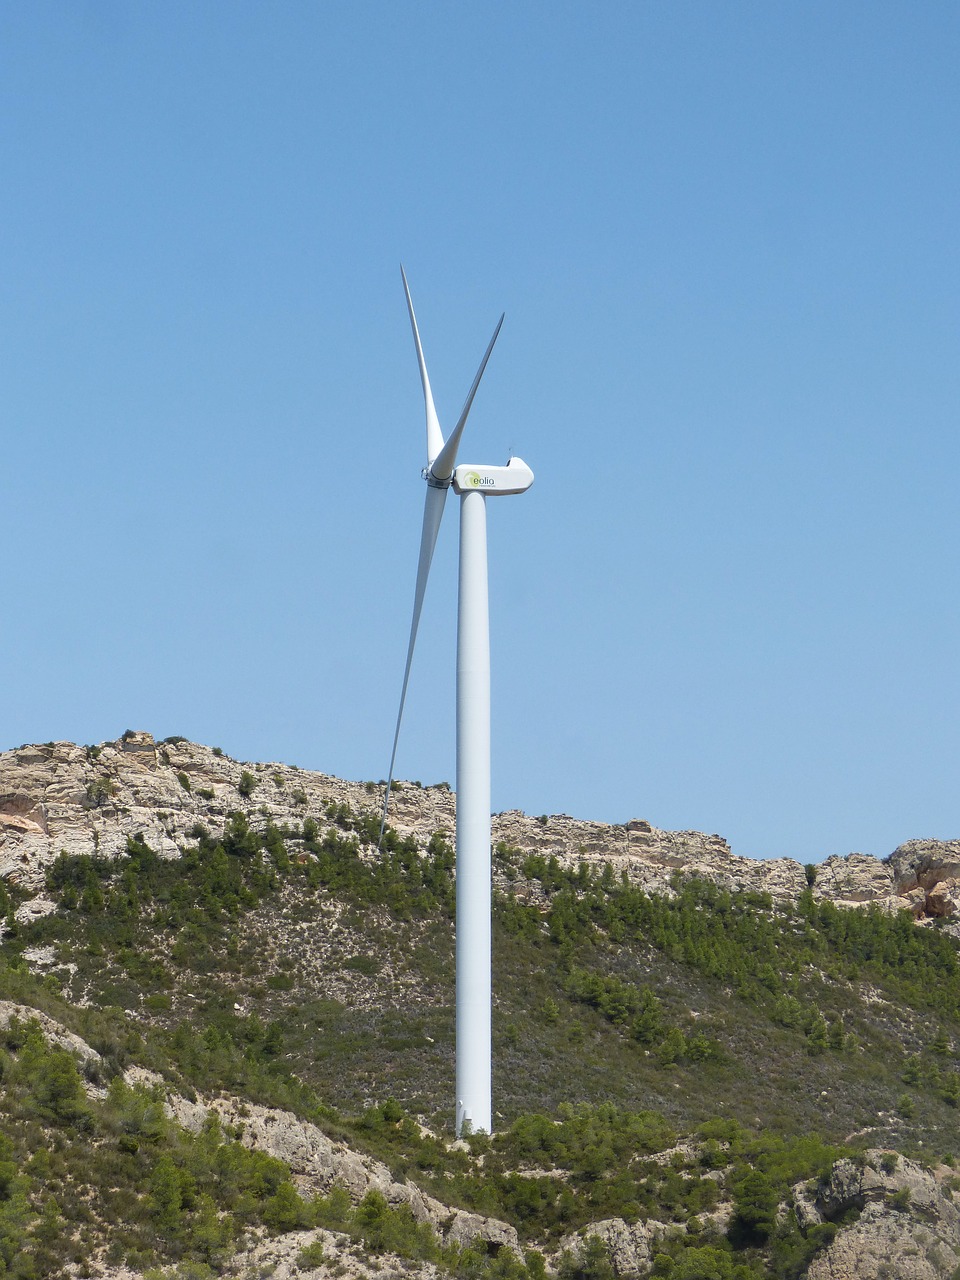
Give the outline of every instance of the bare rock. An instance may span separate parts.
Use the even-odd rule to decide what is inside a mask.
[[[870,1203],[856,1223],[842,1230],[825,1252],[814,1259],[807,1272],[807,1280],[947,1280],[960,1262],[960,1254],[933,1229],[908,1214],[892,1211],[880,1204]]]
[[[960,841],[915,840],[900,846],[888,860],[901,902],[908,905],[918,922],[923,924],[933,920],[945,920],[960,914]],[[960,921],[951,921],[945,928],[960,937]]]
[[[131,731],[124,734],[119,744],[121,751],[132,758],[144,768],[153,769],[157,767],[157,751],[155,741],[152,735],[146,732]]]
[[[837,1161],[827,1182],[813,1196],[801,1186],[794,1189],[798,1218],[802,1225],[838,1220],[850,1209],[862,1210],[856,1222],[841,1229],[831,1244],[810,1266],[807,1280],[941,1280],[952,1275],[960,1262],[960,1215],[946,1179],[953,1171],[932,1171],[895,1153],[867,1152],[865,1163],[851,1160]]]
[[[350,1237],[327,1230],[290,1232],[278,1237],[263,1238],[237,1253],[225,1264],[221,1264],[221,1274],[228,1277],[269,1277],[273,1280],[298,1280],[302,1277],[314,1277],[319,1280],[338,1274],[342,1280],[409,1280],[432,1280],[440,1274],[434,1264],[422,1262],[416,1263],[388,1253],[366,1258],[359,1256]],[[300,1259],[305,1249],[316,1244],[322,1248],[323,1259],[315,1266],[305,1265]],[[128,1273],[104,1272],[104,1280],[128,1280]],[[141,1280],[140,1274],[129,1275],[129,1280]]]
[[[815,895],[848,905],[856,905],[888,897],[896,893],[895,875],[889,865],[862,853],[852,853],[843,857],[831,856],[817,867],[814,888]]]
[[[916,918],[923,916],[925,910],[927,895],[926,891],[916,884],[915,886],[898,895],[893,901],[902,909],[909,909]]]
[[[939,882],[949,878],[960,879],[960,840],[944,841],[925,839],[918,839],[901,844],[889,858],[888,863],[900,893],[917,885],[929,891]]]
[[[101,1055],[79,1036],[69,1030],[50,1016],[36,1009],[7,1001],[0,1001],[0,1026],[7,1027],[12,1019],[16,1018],[25,1023],[30,1020],[37,1021],[46,1040],[74,1054],[86,1063],[101,1063]]]
[[[503,1248],[509,1248],[522,1258],[522,1252],[516,1230],[512,1226],[496,1219],[488,1218],[458,1209],[443,1236],[445,1244],[464,1246],[476,1240],[482,1241],[487,1247],[489,1252],[496,1252]]]
[[[254,828],[271,824],[297,828],[307,817],[323,825],[328,805],[348,804],[354,811],[379,816],[384,794],[381,784],[353,782],[283,764],[254,764],[235,761],[217,750],[174,738],[157,743],[149,733],[128,731],[119,740],[85,748],[62,741],[0,753],[0,874],[35,896],[42,894],[45,872],[61,852],[113,858],[126,853],[128,839],[140,837],[162,857],[174,857],[195,839],[198,826],[219,832],[233,812],[243,812]],[[669,832],[637,817],[623,824],[608,824],[559,815],[532,816],[513,810],[493,817],[493,841],[530,855],[554,858],[567,870],[583,864],[598,872],[605,866],[649,893],[674,893],[674,876],[698,877],[724,890],[764,892],[776,900],[794,901],[807,886],[806,869],[790,858],[752,859],[735,855],[720,835],[689,831]],[[945,918],[947,931],[960,931],[960,842],[921,840],[902,845],[886,862],[859,853],[829,858],[817,867],[812,889],[816,897],[848,905],[875,903],[889,910],[911,909],[919,923]],[[456,799],[446,784],[426,787],[400,781],[391,795],[389,820],[401,835],[424,845],[435,831],[453,837]],[[544,901],[538,880],[508,879],[502,866],[497,871],[499,887],[509,886],[534,905]],[[38,902],[27,913],[50,909]]]
[[[50,914],[56,910],[56,903],[49,899],[39,896],[33,898],[22,904],[14,913],[14,919],[21,924],[27,924],[44,916]]]
[[[956,914],[958,907],[958,899],[955,879],[951,878],[934,886],[926,895],[924,905],[924,914],[931,918],[943,918]]]
[[[22,834],[33,833],[43,834],[44,830],[43,826],[36,820],[17,813],[6,813],[0,812],[0,825],[9,831],[18,832]]]
[[[635,1280],[648,1274],[656,1241],[668,1229],[664,1223],[652,1221],[629,1224],[622,1218],[613,1218],[589,1224],[577,1233],[566,1236],[561,1241],[560,1250],[570,1252],[575,1257],[581,1257],[587,1242],[591,1238],[599,1239],[607,1249],[615,1273],[619,1280]]]

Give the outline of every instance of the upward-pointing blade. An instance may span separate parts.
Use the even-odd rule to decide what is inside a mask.
[[[427,486],[413,614],[399,708],[384,802],[380,833],[381,843],[384,832],[404,706],[425,590],[444,507],[460,441],[475,395],[503,323],[503,314],[498,322],[461,411],[460,417],[448,441],[444,443],[435,408],[410,292],[402,264],[401,271],[417,353],[425,401],[428,451]]]
[[[413,613],[400,701],[385,796],[380,832],[381,843],[385,827],[388,802],[393,779],[396,756],[403,711],[425,590],[448,489],[427,484]]]
[[[435,407],[413,305],[404,269],[401,263],[401,272],[416,348],[425,402],[427,442],[427,468],[431,466],[437,456],[443,448],[444,442]]]
[[[449,481],[454,469],[459,443],[476,393],[504,320],[504,315],[502,314],[487,348],[464,404],[458,422],[446,442],[433,460],[430,470],[432,477],[440,481]]]

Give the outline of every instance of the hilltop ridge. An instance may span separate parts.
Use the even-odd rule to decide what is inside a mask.
[[[328,803],[346,804],[358,812],[381,813],[383,784],[353,781],[280,763],[241,763],[214,749],[176,737],[157,742],[150,733],[129,731],[116,740],[89,747],[63,742],[23,746],[0,754],[0,877],[11,877],[32,893],[40,891],[46,869],[61,852],[116,857],[125,852],[128,838],[138,834],[162,857],[176,857],[198,823],[221,825],[233,811],[246,813],[252,826],[300,824],[307,817],[320,817]],[[668,891],[673,874],[696,877],[730,890],[767,892],[774,898],[795,899],[810,884],[815,897],[846,905],[875,903],[886,909],[909,909],[920,924],[940,919],[960,937],[960,840],[917,839],[904,843],[883,860],[864,854],[832,855],[811,869],[789,858],[753,859],[735,855],[721,835],[659,829],[641,818],[615,825],[562,815],[531,816],[515,810],[493,815],[492,842],[558,860],[563,868],[608,865],[651,893]],[[456,796],[448,787],[395,782],[388,819],[399,835],[425,845],[434,832],[453,834]]]

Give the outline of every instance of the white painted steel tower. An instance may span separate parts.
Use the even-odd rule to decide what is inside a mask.
[[[434,403],[410,292],[401,268],[424,394],[427,438],[426,496],[412,621],[381,827],[382,836],[393,777],[402,716],[425,589],[448,489],[452,486],[461,499],[457,668],[456,968],[456,1130],[491,1131],[491,960],[490,673],[486,523],[486,498],[524,492],[533,482],[533,472],[518,458],[512,457],[505,466],[455,465],[458,447],[473,400],[504,319],[501,315],[453,432],[444,443]]]

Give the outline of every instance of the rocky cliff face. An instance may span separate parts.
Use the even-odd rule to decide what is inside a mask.
[[[330,801],[380,813],[383,790],[379,784],[352,782],[282,764],[240,763],[213,749],[178,739],[157,743],[149,733],[137,732],[92,748],[56,742],[0,753],[0,875],[15,881],[31,894],[41,894],[45,869],[62,852],[113,857],[125,852],[127,838],[138,833],[162,856],[175,856],[198,824],[217,830],[232,811],[244,811],[253,825],[299,825],[308,817],[320,818]],[[536,817],[514,810],[493,817],[493,839],[530,853],[555,856],[563,866],[607,863],[650,892],[668,892],[673,874],[700,877],[732,890],[754,890],[793,900],[808,884],[806,868],[789,859],[754,860],[734,855],[721,835],[660,830],[641,819],[613,826],[562,815]],[[915,840],[902,845],[883,861],[856,852],[819,863],[812,886],[814,895],[844,905],[876,904],[886,909],[909,909],[920,924],[947,918],[960,937],[960,841]],[[437,830],[453,833],[456,797],[445,788],[400,783],[391,796],[390,823],[402,834],[424,842]],[[45,903],[37,897],[24,911],[44,911]]]
[[[931,1170],[892,1152],[867,1151],[863,1160],[841,1160],[834,1166],[827,1181],[812,1195],[802,1186],[793,1189],[799,1218],[805,1223],[836,1222],[853,1211],[857,1220],[840,1231],[828,1249],[810,1265],[806,1280],[871,1280],[886,1276],[896,1280],[935,1280],[955,1274],[960,1261],[960,1217],[954,1199],[955,1171],[942,1166]]]

